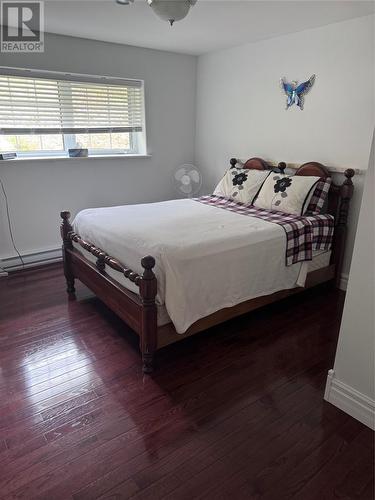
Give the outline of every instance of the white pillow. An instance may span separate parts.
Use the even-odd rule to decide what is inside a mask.
[[[262,184],[269,174],[269,171],[265,170],[265,171],[249,169],[235,168],[229,168],[224,176],[215,188],[214,195],[220,196],[232,199],[235,201],[247,204],[251,204],[262,185]]]
[[[254,201],[254,206],[262,209],[275,210],[290,214],[299,215],[303,215],[308,207],[309,201],[317,183],[321,177],[313,176],[291,176],[273,173],[265,181],[257,197]]]

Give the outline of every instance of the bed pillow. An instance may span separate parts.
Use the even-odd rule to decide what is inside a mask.
[[[307,211],[306,209],[306,214],[317,215],[326,211],[324,209],[326,205],[327,196],[331,185],[332,179],[329,177],[325,179],[320,179],[315,188],[309,201]]]
[[[311,194],[316,187],[318,182],[320,181],[320,177],[314,176],[292,176],[272,173],[264,182],[260,190],[258,195],[254,201],[254,206],[264,209],[271,210],[275,210],[294,215],[302,215],[306,212]]]
[[[246,204],[251,204],[254,198],[260,189],[263,183],[269,174],[268,170],[263,171],[259,170],[236,168],[229,168],[224,176],[215,188],[214,195],[225,197]]]

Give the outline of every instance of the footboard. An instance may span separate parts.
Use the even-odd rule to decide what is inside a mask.
[[[84,240],[74,232],[69,220],[70,212],[64,210],[61,214],[62,221],[60,230],[63,243],[63,258],[64,272],[67,284],[67,292],[71,301],[75,299],[74,279],[79,279],[113,311],[125,321],[140,337],[140,347],[143,363],[143,372],[148,373],[152,372],[154,356],[157,346],[157,312],[155,300],[157,289],[157,280],[153,270],[156,260],[151,256],[146,256],[140,261],[144,271],[142,275],[131,270],[96,246]],[[138,287],[139,294],[130,291],[111,278],[106,271],[107,267],[119,272]],[[96,258],[95,264],[91,262],[73,247],[73,241]]]

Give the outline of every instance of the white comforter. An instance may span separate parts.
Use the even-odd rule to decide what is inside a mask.
[[[73,224],[74,230],[83,238],[99,247],[138,273],[142,273],[141,258],[146,255],[152,255],[156,261],[155,273],[158,281],[157,303],[165,305],[178,333],[183,333],[197,320],[225,307],[230,307],[248,299],[295,287],[302,264],[285,267],[285,252],[286,238],[284,230],[276,224],[186,199],[158,203],[89,209],[81,211],[76,217]],[[139,289],[129,281],[128,288],[134,291]]]

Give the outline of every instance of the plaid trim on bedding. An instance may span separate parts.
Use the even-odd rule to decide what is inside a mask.
[[[244,215],[256,217],[280,225],[284,229],[286,236],[286,265],[288,266],[298,262],[312,260],[312,252],[315,250],[328,250],[332,242],[334,227],[334,218],[330,215],[298,216],[272,210],[268,210],[257,208],[251,205],[245,205],[227,198],[213,195],[208,195],[193,199],[195,201],[225,209]]]
[[[322,210],[330,188],[331,186],[332,179],[329,177],[326,179],[318,181],[314,191],[313,195],[310,200],[308,207],[305,214],[311,215],[315,215],[319,214]]]

